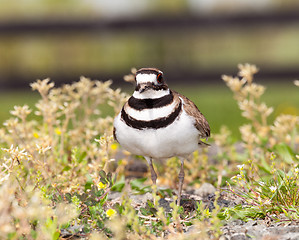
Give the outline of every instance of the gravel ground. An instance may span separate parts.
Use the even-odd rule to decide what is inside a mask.
[[[299,240],[299,223],[283,222],[275,222],[268,220],[251,220],[247,222],[239,220],[236,220],[225,223],[227,224],[221,228],[223,233],[219,240],[248,240],[252,239],[257,240]],[[214,207],[213,204],[214,202],[216,189],[211,184],[205,183],[199,189],[183,193],[181,205],[184,207],[184,211],[194,211],[197,201],[202,201],[211,211]],[[135,195],[129,192],[129,196],[132,201],[132,205],[137,209],[142,207],[146,207],[147,200],[153,200],[152,194],[148,193],[141,195]],[[69,238],[71,235],[77,239],[85,239],[82,230],[82,226],[72,226],[68,229],[61,230],[61,237]],[[223,207],[233,206],[240,203],[240,200],[229,194],[224,192],[220,196],[218,200],[218,204]],[[115,204],[121,202],[122,193],[116,192],[111,192],[109,195],[109,205],[113,206]],[[164,199],[160,199],[159,204],[167,211],[171,211],[170,204],[173,199],[167,198]],[[186,234],[196,231],[192,226],[185,229]],[[75,231],[79,235],[72,235]]]
[[[230,222],[229,222],[222,228],[223,234],[220,238],[220,240],[247,240],[251,239],[260,240],[292,240],[299,239],[299,224],[287,222],[273,222],[265,220],[251,220],[247,222],[244,222],[240,220],[235,220]],[[193,211],[195,208],[196,201],[203,201],[210,210],[214,207],[213,204],[215,195],[214,194],[216,190],[211,184],[205,183],[202,187],[194,191],[187,192],[181,197],[184,199],[181,204],[185,210]],[[147,200],[152,200],[152,193],[147,193],[143,195],[129,195],[132,200],[132,205],[137,209],[141,207],[145,207]],[[218,200],[218,205],[225,207],[232,206],[240,203],[240,200],[231,195],[223,192]],[[171,211],[169,206],[171,199],[164,198],[166,199],[160,199],[159,204],[167,211]],[[116,203],[120,201],[121,193],[112,193],[109,197],[111,201]],[[194,229],[190,228],[186,230],[186,234]]]
[[[264,240],[292,240],[299,239],[299,225],[284,225],[280,223],[274,223],[269,226],[266,224],[264,220],[252,220],[245,223],[241,221],[236,221],[232,222],[225,226],[224,226],[222,230],[224,235],[221,238],[221,240],[245,240],[249,239]]]
[[[240,220],[236,220],[229,222],[222,228],[223,234],[219,240],[245,240],[249,239],[262,240],[292,240],[299,239],[299,220],[297,222],[275,222],[267,220],[251,220],[247,222],[244,222]],[[196,201],[203,201],[210,210],[214,207],[213,204],[216,190],[214,186],[208,183],[205,183],[198,189],[186,191],[182,198],[187,200],[181,202],[184,209],[190,211],[194,210]],[[232,195],[227,193],[222,193],[218,200],[218,204],[223,207],[233,206],[242,203],[241,199],[239,199]],[[148,193],[144,195],[131,195],[130,198],[133,199],[133,204],[136,208],[145,207],[145,204],[148,199],[152,199],[152,195]],[[217,154],[218,150],[216,145],[212,145],[209,150],[208,154],[211,160]],[[169,204],[171,200],[169,199],[160,199],[160,205],[164,207],[166,211],[170,210]],[[133,177],[137,177],[136,172],[140,172],[140,169],[135,169],[138,165],[142,165],[139,161],[138,164],[133,164],[129,172],[131,171]],[[235,145],[238,152],[243,152],[244,150],[240,143]],[[147,165],[144,165],[144,167],[142,172],[147,173]],[[186,231],[192,231],[192,227]],[[114,199],[112,195],[110,199]]]

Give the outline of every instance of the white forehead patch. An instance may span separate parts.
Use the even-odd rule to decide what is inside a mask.
[[[136,76],[136,80],[137,84],[150,82],[157,83],[157,75],[155,74],[137,74]]]

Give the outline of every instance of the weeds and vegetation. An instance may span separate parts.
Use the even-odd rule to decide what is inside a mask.
[[[260,218],[281,221],[298,221],[299,161],[299,118],[294,115],[279,115],[272,124],[267,120],[273,109],[260,100],[266,88],[253,82],[254,74],[258,71],[256,67],[248,64],[239,66],[238,77],[223,76],[223,80],[233,92],[243,116],[248,120],[247,124],[240,127],[241,139],[235,143],[229,129],[224,126],[219,133],[213,133],[211,144],[218,151],[211,156],[207,149],[194,153],[185,166],[186,175],[185,183],[195,189],[205,182],[210,182],[220,189],[224,189],[242,200],[242,204],[227,208],[222,208],[215,203],[215,209],[206,208],[202,202],[197,202],[194,211],[189,211],[181,207],[176,206],[173,191],[169,189],[163,190],[151,188],[146,178],[136,179],[129,182],[124,179],[124,169],[130,158],[129,153],[123,151],[112,139],[112,126],[113,116],[103,117],[100,111],[102,105],[109,105],[116,114],[128,97],[125,93],[110,88],[111,82],[92,81],[82,77],[79,82],[57,88],[47,79],[31,84],[31,88],[38,91],[41,97],[34,110],[26,106],[17,106],[11,111],[12,117],[6,121],[0,132],[1,156],[0,189],[0,237],[6,239],[57,239],[61,236],[82,236],[92,239],[154,239],[158,237],[186,239],[197,239],[218,238],[221,234],[221,226],[231,219],[238,218],[244,220]],[[174,189],[176,182],[172,177],[178,169],[178,159],[171,157],[164,166],[158,166],[158,170],[165,173],[160,174],[161,184]],[[132,203],[132,191],[136,194],[152,193],[152,199],[148,199],[146,206],[138,207]],[[162,208],[159,199],[166,197],[173,200],[169,210]],[[109,195],[117,191],[122,193],[120,200],[109,199]],[[40,120],[31,120],[31,114],[37,115]]]
[[[297,194],[299,189],[298,172],[299,174],[299,157],[298,153],[299,147],[299,117],[290,115],[281,115],[276,118],[273,124],[268,124],[268,117],[273,112],[273,108],[268,106],[259,99],[266,89],[263,86],[253,83],[253,74],[258,71],[255,66],[245,65],[240,65],[239,78],[234,78],[223,75],[223,79],[234,94],[234,98],[237,100],[243,116],[249,120],[249,123],[240,127],[241,134],[245,152],[241,164],[237,166],[240,173],[232,177],[232,181],[236,184],[236,187],[231,187],[228,181],[230,191],[243,199],[246,204],[245,206],[236,206],[235,209],[230,209],[226,217],[230,217],[234,215],[239,218],[246,220],[250,218],[262,217],[263,218],[267,217],[274,220],[287,220],[294,221],[298,219],[298,198]]]

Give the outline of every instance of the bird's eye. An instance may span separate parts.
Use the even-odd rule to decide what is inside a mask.
[[[162,83],[163,81],[163,77],[161,73],[157,75],[157,81],[158,83]]]

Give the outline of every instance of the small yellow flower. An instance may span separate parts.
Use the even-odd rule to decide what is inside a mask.
[[[100,181],[98,184],[98,188],[103,189],[107,188],[106,187],[106,184],[104,184]]]
[[[39,134],[36,132],[33,133],[34,138],[39,138]]]
[[[116,214],[116,210],[112,209],[108,209],[106,212],[106,215],[110,218],[114,217]]]
[[[117,150],[118,146],[118,144],[117,143],[113,143],[113,145],[112,143],[110,147],[111,149],[112,150]]]
[[[55,132],[57,135],[61,135],[61,130],[59,128],[55,128]]]

